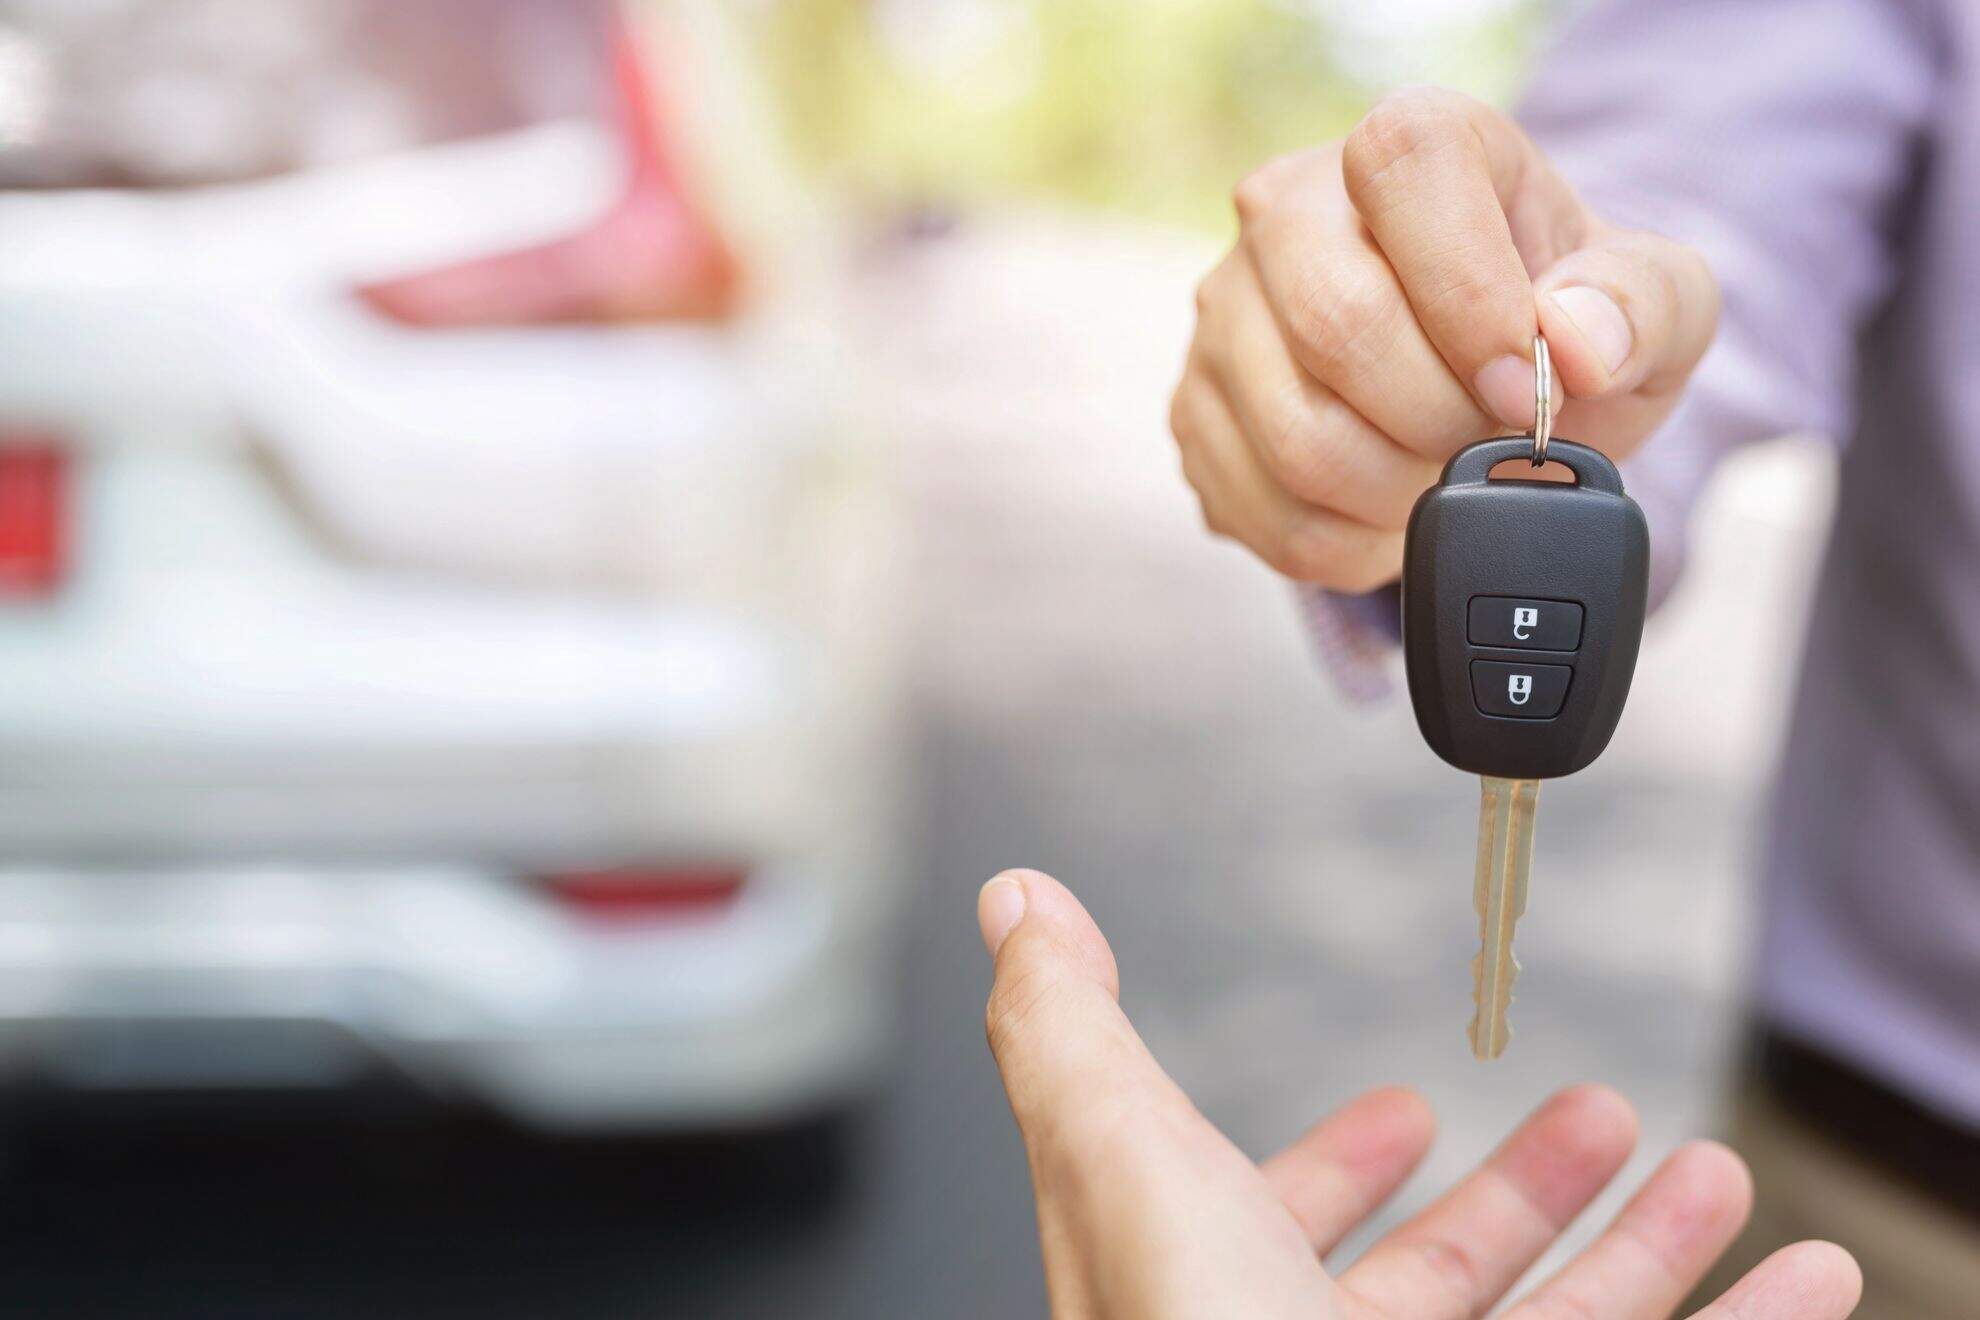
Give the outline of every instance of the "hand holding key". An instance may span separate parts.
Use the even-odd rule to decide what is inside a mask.
[[[1424,1101],[1399,1087],[1370,1091],[1323,1120],[1279,1153],[1256,1163],[1200,1114],[1146,1048],[1118,1004],[1116,968],[1106,941],[1070,892],[1037,872],[1005,872],[983,888],[977,914],[996,967],[987,1016],[990,1041],[1029,1155],[1052,1312],[1062,1320],[1328,1316],[1344,1320],[1427,1320],[1484,1315],[1624,1165],[1635,1139],[1635,1117],[1622,1097],[1594,1085],[1570,1088],[1549,1099],[1471,1173],[1338,1272],[1324,1268],[1329,1252],[1402,1184],[1431,1143],[1433,1121]],[[1604,1232],[1507,1312],[1507,1320],[1636,1320],[1671,1314],[1737,1233],[1748,1212],[1752,1186],[1738,1158],[1723,1147],[1698,1141],[1671,1153]],[[1861,1282],[1851,1257],[1830,1244],[1804,1242],[1776,1252],[1694,1320],[1841,1320],[1856,1304]]]
[[[1237,538],[1288,576],[1348,591],[1368,590],[1397,576],[1410,510],[1445,461],[1497,434],[1534,428],[1541,449],[1552,421],[1588,446],[1566,501],[1504,489],[1485,502],[1487,462],[1437,505],[1445,525],[1410,532],[1420,565],[1405,580],[1405,638],[1420,725],[1439,755],[1484,777],[1475,894],[1483,945],[1476,965],[1474,1052],[1490,1059],[1505,1049],[1513,979],[1512,930],[1525,905],[1539,779],[1580,769],[1606,744],[1626,692],[1642,610],[1642,518],[1606,540],[1560,543],[1550,518],[1597,506],[1595,485],[1612,485],[1617,507],[1628,504],[1605,458],[1629,452],[1670,412],[1717,326],[1717,287],[1697,254],[1657,236],[1620,230],[1594,215],[1511,120],[1461,95],[1423,88],[1386,99],[1341,143],[1273,161],[1238,187],[1239,243],[1199,289],[1197,334],[1171,412],[1184,466],[1212,530]],[[1543,334],[1567,397],[1561,402],[1537,345]],[[1564,590],[1569,577],[1599,608]]]
[[[1670,412],[1717,324],[1717,288],[1698,255],[1658,236],[1616,228],[1591,212],[1516,125],[1499,113],[1457,94],[1422,88],[1387,98],[1343,141],[1273,161],[1238,186],[1239,241],[1198,290],[1198,327],[1171,413],[1184,468],[1212,530],[1238,539],[1287,576],[1351,592],[1374,588],[1398,576],[1404,524],[1416,496],[1435,481],[1441,465],[1466,444],[1534,425],[1532,340],[1545,332],[1565,395],[1556,422],[1562,433],[1619,458],[1634,448]]]

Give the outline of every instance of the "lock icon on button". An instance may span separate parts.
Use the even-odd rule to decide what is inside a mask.
[[[1514,705],[1524,705],[1530,699],[1532,690],[1532,675],[1519,673],[1508,675],[1508,698]]]

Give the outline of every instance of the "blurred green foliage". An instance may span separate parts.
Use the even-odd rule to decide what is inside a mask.
[[[1001,198],[1068,200],[1196,226],[1228,226],[1230,185],[1274,154],[1339,135],[1394,81],[1440,81],[1490,97],[1504,95],[1524,60],[1531,21],[1547,6],[1542,0],[1412,7],[1390,27],[1355,10],[1345,25],[1315,0],[978,0],[758,0],[745,22],[770,78],[796,160],[866,200],[886,204],[968,205]],[[1366,15],[1380,15],[1387,0],[1365,0]]]

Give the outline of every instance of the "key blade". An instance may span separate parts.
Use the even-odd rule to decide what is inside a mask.
[[[1481,923],[1481,951],[1473,963],[1475,1014],[1469,1030],[1474,1056],[1483,1062],[1501,1056],[1511,1036],[1508,1016],[1519,966],[1513,951],[1514,928],[1526,905],[1539,780],[1508,780],[1487,775],[1481,779],[1481,803],[1474,901]]]

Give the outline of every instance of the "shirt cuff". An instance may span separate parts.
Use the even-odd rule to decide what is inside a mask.
[[[1395,688],[1392,662],[1401,638],[1399,587],[1389,586],[1363,595],[1350,595],[1310,586],[1296,587],[1299,610],[1306,633],[1319,662],[1344,697],[1354,703],[1368,703],[1390,696]]]

